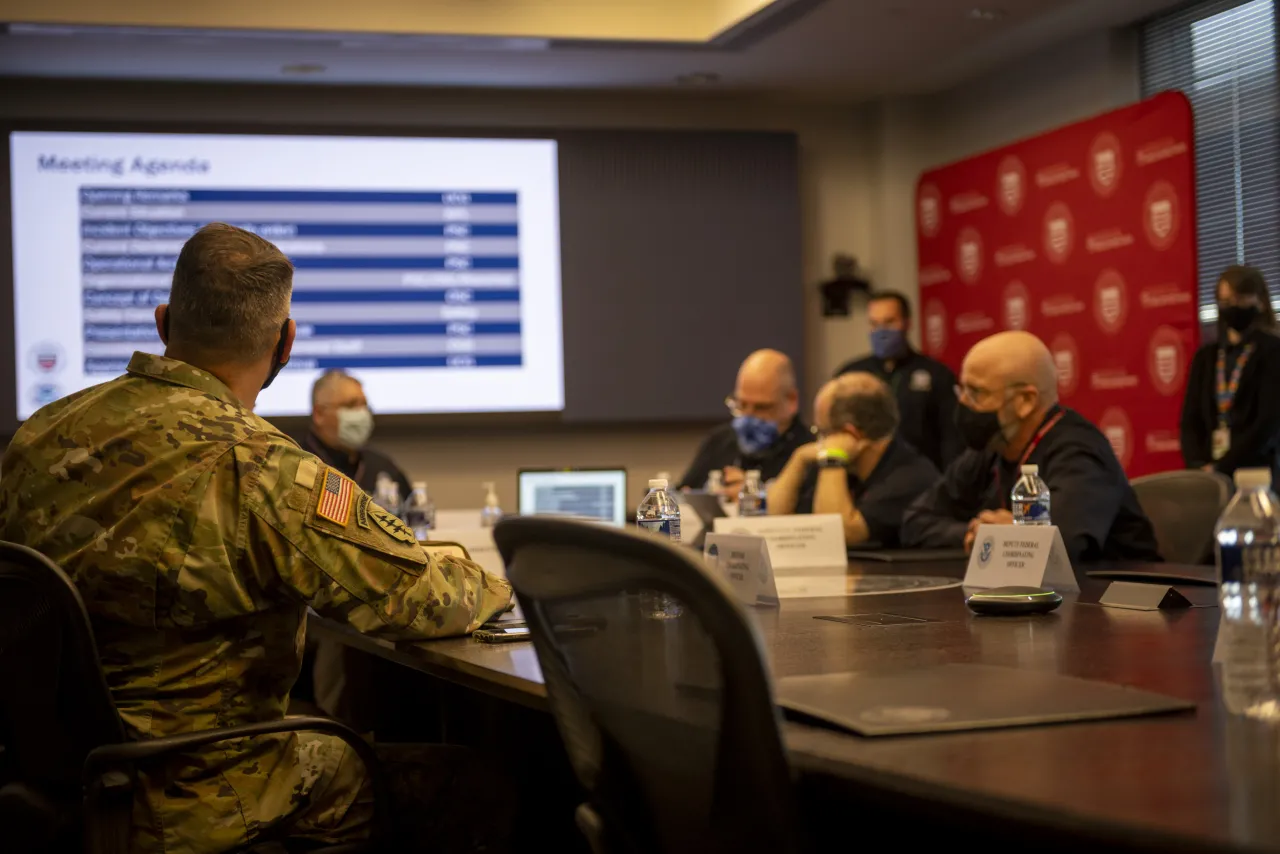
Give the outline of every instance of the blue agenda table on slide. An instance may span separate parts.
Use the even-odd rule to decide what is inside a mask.
[[[113,376],[123,371],[133,350],[157,350],[160,344],[153,320],[154,306],[167,301],[172,272],[183,243],[202,225],[218,220],[246,228],[275,243],[295,264],[292,314],[299,328],[290,367],[300,369],[423,367],[500,367],[522,365],[518,192],[197,189],[85,187],[80,190],[81,271],[85,373]]]

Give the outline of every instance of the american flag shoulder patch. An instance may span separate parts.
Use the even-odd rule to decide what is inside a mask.
[[[323,476],[321,492],[317,506],[316,515],[345,528],[350,515],[354,488],[352,481],[331,468],[326,468]]]

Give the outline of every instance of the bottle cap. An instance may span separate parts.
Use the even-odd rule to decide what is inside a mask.
[[[1032,464],[1026,464],[1021,466],[1021,473],[1024,475],[1038,475],[1038,465]]]
[[[1267,468],[1243,468],[1235,470],[1234,477],[1235,486],[1239,489],[1265,489],[1270,488],[1272,481],[1271,470]]]
[[[658,489],[665,490],[668,488],[668,480],[660,478],[657,478],[649,480],[648,485],[650,490]]]
[[[416,490],[421,489],[425,491],[427,487],[427,483],[424,481],[412,481],[412,488]]]
[[[761,471],[758,469],[752,469],[745,472],[746,477],[753,477],[759,479],[761,475]]]

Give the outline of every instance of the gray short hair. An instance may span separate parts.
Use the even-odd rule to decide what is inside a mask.
[[[324,372],[313,384],[311,396],[312,410],[316,409],[322,395],[331,387],[335,385],[342,379],[349,379],[360,382],[342,369],[331,369]]]
[[[289,312],[293,267],[288,258],[272,243],[246,230],[222,223],[211,223],[199,229],[182,247],[174,270],[169,301],[170,337],[198,352],[227,362],[246,363],[256,361],[273,349]]]
[[[875,441],[889,437],[897,430],[900,418],[896,399],[888,386],[875,376],[865,373],[850,373],[833,380],[834,385],[829,417],[832,426],[837,428],[850,424],[870,440]]]

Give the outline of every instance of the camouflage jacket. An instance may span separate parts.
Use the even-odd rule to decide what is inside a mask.
[[[0,538],[36,548],[64,568],[78,587],[88,608],[110,691],[128,732],[134,738],[156,737],[282,718],[301,664],[307,606],[367,633],[417,639],[465,633],[508,605],[511,588],[467,560],[428,558],[402,523],[347,480],[240,404],[217,377],[179,361],[137,352],[124,376],[45,406],[21,427],[9,447],[0,470]],[[305,799],[311,773],[298,764],[296,738],[283,736],[226,742],[147,772],[137,810],[138,850],[188,850],[194,833],[207,848],[219,850],[251,837]]]

